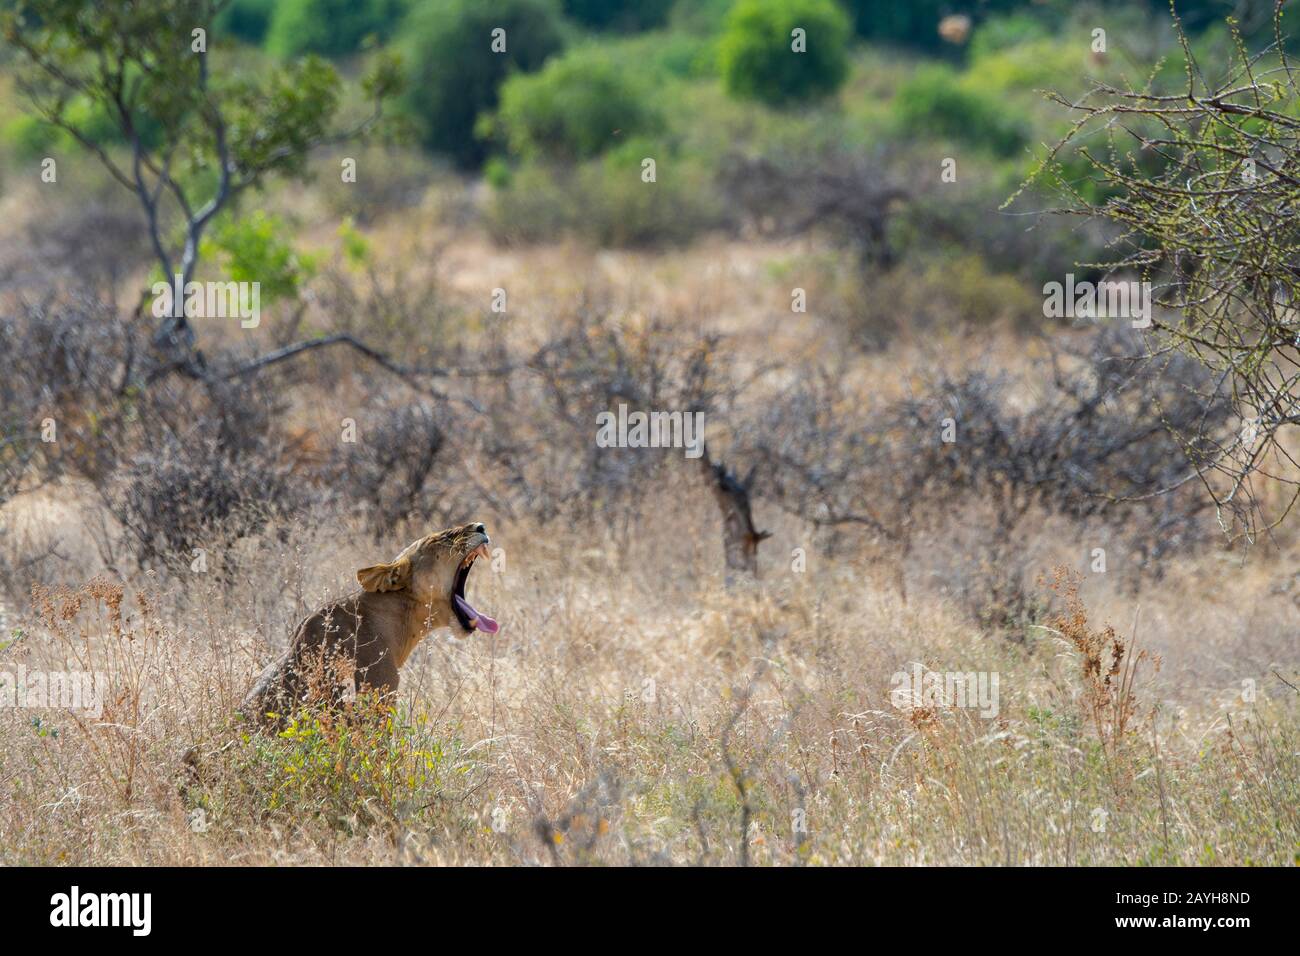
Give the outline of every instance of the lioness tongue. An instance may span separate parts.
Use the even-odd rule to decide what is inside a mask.
[[[490,617],[477,611],[460,595],[455,595],[455,600],[459,608],[469,620],[472,626],[488,633],[495,633],[500,629],[497,621]]]

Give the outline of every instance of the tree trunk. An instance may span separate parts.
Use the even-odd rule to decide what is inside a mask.
[[[758,576],[757,552],[759,543],[770,536],[771,532],[757,530],[752,517],[749,492],[753,477],[753,471],[742,480],[729,471],[723,463],[711,461],[706,447],[700,460],[705,470],[723,518],[723,532],[726,567],[726,581],[729,586],[738,572],[754,578]]]

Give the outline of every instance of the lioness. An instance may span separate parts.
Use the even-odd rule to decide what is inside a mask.
[[[356,573],[362,590],[321,607],[299,624],[287,650],[262,673],[239,707],[244,716],[260,723],[280,721],[301,702],[324,689],[336,701],[342,698],[349,682],[356,691],[391,692],[398,688],[399,669],[426,633],[455,624],[464,632],[498,632],[499,624],[492,618],[476,610],[465,597],[465,585],[474,559],[488,556],[489,538],[482,523],[473,523],[426,536],[405,548],[392,562],[363,568]]]

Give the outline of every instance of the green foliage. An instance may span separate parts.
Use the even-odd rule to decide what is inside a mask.
[[[348,263],[356,267],[360,267],[369,264],[372,260],[372,247],[370,242],[361,232],[356,229],[355,224],[351,218],[347,218],[340,225],[338,233],[344,257]]]
[[[65,129],[39,116],[21,114],[5,124],[1,137],[12,146],[19,158],[30,159],[47,156],[52,152],[68,152],[79,148],[77,140]],[[103,105],[84,96],[73,96],[63,107],[63,116],[89,143],[100,146],[123,143],[123,132],[112,119]],[[161,132],[160,126],[149,117],[142,117],[138,125],[138,134],[145,144],[152,147],[158,143]]]
[[[268,51],[278,56],[289,57],[310,52],[335,57],[357,52],[369,36],[386,41],[396,29],[407,9],[407,0],[280,0],[275,5],[266,40]]]
[[[643,84],[659,83],[670,78],[694,78],[715,74],[716,44],[712,39],[687,31],[673,30],[669,31],[656,31],[614,38],[602,38],[599,48],[615,61],[638,67]]]
[[[238,170],[274,169],[291,176],[303,172],[309,142],[325,137],[329,121],[339,106],[340,86],[337,73],[327,62],[316,57],[307,57],[267,76],[260,81],[241,76],[229,86],[228,107],[231,124],[236,134],[247,130],[258,135],[236,135],[231,144],[231,156]]]
[[[1001,51],[1023,46],[1027,42],[1046,38],[1051,34],[1042,20],[1026,13],[1018,13],[991,18],[980,25],[974,32],[969,45],[969,53],[973,60]]]
[[[233,777],[245,801],[250,798],[262,813],[294,821],[296,826],[313,820],[346,832],[363,832],[372,827],[410,826],[429,816],[448,783],[466,771],[465,765],[458,766],[426,716],[397,713],[365,694],[340,712],[321,707],[306,707],[289,718],[277,736],[247,735],[234,759]],[[210,804],[219,827],[223,822],[223,806],[238,802],[235,793],[206,793],[203,803]]]
[[[652,105],[644,83],[600,49],[590,48],[571,52],[550,61],[539,73],[514,75],[502,87],[499,111],[490,124],[502,137],[513,154],[522,157],[543,156],[550,159],[569,160],[591,157],[632,136],[658,133],[663,126],[661,116]]]
[[[911,0],[901,3],[896,0],[845,0],[845,5],[852,15],[854,28],[860,36],[880,41],[895,42],[926,47],[937,47],[941,41],[937,32],[937,26],[942,16],[954,5],[946,0]]]
[[[217,224],[204,243],[204,256],[225,261],[225,274],[234,282],[259,282],[262,301],[295,297],[301,284],[314,273],[317,264],[312,257],[299,254],[284,236],[289,230],[280,218],[259,210],[239,219],[225,218]]]
[[[0,29],[19,55],[21,80],[37,115],[90,149],[115,180],[133,192],[144,211],[159,271],[193,278],[207,229],[247,190],[259,188],[270,174],[302,177],[310,149],[332,137],[351,138],[380,122],[384,101],[395,94],[400,80],[393,57],[381,56],[359,85],[372,106],[370,116],[341,134],[330,127],[343,95],[339,76],[330,64],[312,55],[287,66],[230,74],[221,71],[217,50],[194,50],[194,31],[213,29],[211,0],[155,0],[146,4],[111,4],[89,7],[75,0],[14,0],[0,11]],[[251,268],[270,271],[251,280],[268,282],[270,295],[297,282],[275,261],[273,244],[264,235],[261,248],[250,249]],[[124,143],[128,151],[102,148],[96,137],[110,134]],[[257,239],[256,229],[244,241]]]
[[[669,24],[674,33],[686,33],[698,36],[714,36],[722,31],[734,0],[683,0],[674,6],[669,19]]]
[[[13,151],[16,157],[22,160],[30,160],[43,158],[55,152],[61,152],[71,149],[75,144],[71,137],[63,131],[37,117],[26,115],[20,115],[7,122],[0,130],[0,137]]]
[[[901,131],[908,135],[946,137],[987,149],[998,155],[1009,155],[1022,148],[1026,141],[1026,134],[1017,123],[1006,115],[1006,111],[997,100],[966,88],[956,72],[944,66],[933,64],[918,68],[912,78],[897,92],[894,109]]]
[[[473,0],[451,0],[446,5],[417,5],[402,26],[402,48],[411,70],[407,90],[402,102],[427,148],[448,155],[463,166],[476,166],[487,155],[484,146],[473,137],[477,115],[496,108],[501,84],[512,71],[534,71],[563,46],[558,12],[545,0],[501,0],[488,6]],[[492,52],[493,30],[505,30],[506,52]]]
[[[847,15],[831,0],[739,0],[729,15],[726,29],[719,42],[719,63],[726,88],[732,95],[759,100],[772,105],[784,105],[828,95],[837,90],[848,72],[847,50],[851,32]],[[806,52],[795,52],[793,33],[797,29],[805,30]]]
[[[235,0],[223,9],[214,20],[214,29],[250,44],[259,45],[264,41],[276,9],[276,0]]]
[[[270,172],[301,174],[307,150],[325,137],[340,101],[341,85],[336,71],[326,62],[312,56],[294,64],[228,78],[214,72],[207,56],[194,55],[188,43],[175,43],[176,36],[188,37],[196,24],[209,23],[210,5],[204,0],[158,0],[148,4],[87,6],[74,0],[45,0],[38,4],[22,2],[2,18],[6,36],[25,54],[26,79],[37,114],[54,126],[74,130],[91,143],[116,137],[161,155],[150,158],[149,170],[162,170],[161,154],[179,158],[189,181],[214,183],[221,168],[218,141],[229,154],[226,166],[232,192],[253,185]],[[367,78],[367,90],[377,101],[393,93],[391,70],[385,61],[379,79]],[[188,196],[190,208],[201,209],[206,197]],[[133,176],[118,167],[119,181],[130,182]]]
[[[964,14],[973,18],[994,12],[1027,6],[1023,0],[895,0],[845,0],[845,5],[852,15],[854,27],[858,35],[876,41],[896,43],[935,51],[945,45],[938,32],[938,26],[943,17],[950,14]]]
[[[673,6],[673,0],[563,0],[564,12],[574,20],[597,29],[615,29],[638,31],[664,25]]]

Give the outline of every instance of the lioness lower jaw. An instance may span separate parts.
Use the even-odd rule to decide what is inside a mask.
[[[496,633],[499,629],[499,623],[491,617],[475,609],[465,597],[464,590],[469,572],[476,558],[488,558],[490,554],[487,543],[483,542],[468,552],[462,561],[456,573],[450,597],[454,615],[463,630],[468,633],[478,630],[488,633]]]

